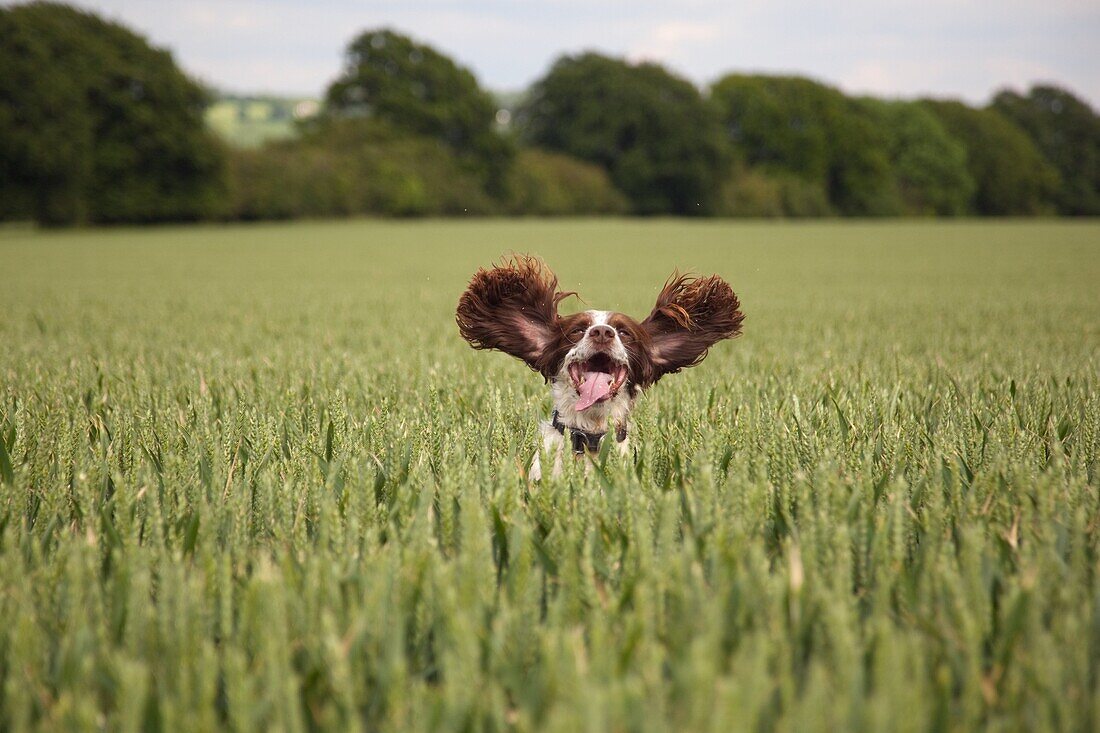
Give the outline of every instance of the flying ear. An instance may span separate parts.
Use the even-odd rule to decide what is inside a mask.
[[[721,340],[735,337],[740,334],[743,317],[739,301],[729,284],[716,275],[704,278],[685,276],[674,273],[665,284],[651,313],[641,324],[651,338],[650,357],[656,373],[653,382],[663,375],[696,365],[704,359],[710,346]]]
[[[496,349],[525,361],[533,370],[543,371],[543,355],[557,338],[558,302],[574,294],[557,291],[557,277],[540,259],[523,255],[517,255],[490,269],[479,269],[460,298],[456,314],[456,320],[462,336],[476,349]]]

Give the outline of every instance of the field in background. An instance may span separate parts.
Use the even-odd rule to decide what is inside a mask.
[[[608,220],[596,222],[377,222],[0,234],[0,727],[135,730],[900,730],[1087,730],[1100,725],[1100,391],[1100,225],[1093,223],[893,223],[755,224]],[[453,305],[473,270],[512,250],[541,254],[590,305],[644,316],[664,278],[676,267],[727,276],[742,298],[747,316],[743,338],[716,346],[702,366],[661,380],[634,412],[635,461],[603,455],[597,468],[528,488],[520,474],[549,401],[539,377],[506,356],[469,350],[453,326]]]
[[[231,146],[242,148],[257,148],[268,142],[289,139],[297,136],[296,122],[311,117],[321,108],[318,100],[306,98],[262,97],[244,97],[222,96],[205,109],[204,118],[206,125]]]

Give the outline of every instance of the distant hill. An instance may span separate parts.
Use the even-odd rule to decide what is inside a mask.
[[[229,144],[241,148],[256,148],[268,141],[292,138],[297,135],[296,122],[316,115],[320,109],[320,103],[317,99],[301,97],[247,96],[227,95],[219,98],[206,109],[205,118],[207,126]]]

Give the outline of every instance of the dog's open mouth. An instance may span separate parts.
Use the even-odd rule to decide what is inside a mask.
[[[575,407],[576,411],[582,411],[597,403],[613,398],[627,378],[627,365],[612,359],[607,353],[600,353],[583,362],[575,362],[569,365],[568,369],[570,377],[579,397]]]

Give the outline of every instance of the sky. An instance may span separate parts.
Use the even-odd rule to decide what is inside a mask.
[[[158,46],[168,48],[187,73],[226,92],[319,96],[340,71],[344,47],[363,30],[386,26],[432,45],[473,71],[483,86],[496,91],[517,91],[541,77],[560,54],[594,50],[634,60],[657,61],[702,86],[730,71],[805,74],[850,92],[890,97],[937,96],[984,104],[1001,87],[1023,90],[1036,81],[1058,82],[1100,109],[1100,0],[840,0],[816,2],[789,0],[675,0],[632,2],[613,0],[392,0],[388,2],[337,0],[78,0],[74,3],[137,30]]]

